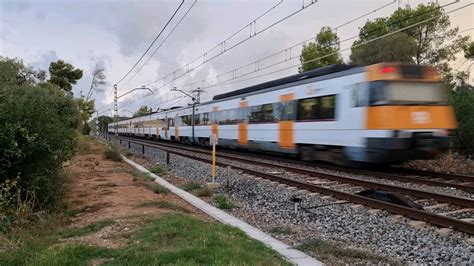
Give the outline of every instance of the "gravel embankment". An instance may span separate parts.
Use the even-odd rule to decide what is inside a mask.
[[[420,160],[408,162],[401,164],[400,167],[429,171],[441,172],[446,173],[457,174],[470,175],[474,175],[474,158],[471,156],[467,156],[454,152],[450,154],[446,153],[433,160]]]
[[[474,246],[469,241],[469,236],[459,232],[454,232],[444,235],[436,232],[436,227],[414,228],[408,224],[408,219],[391,215],[384,211],[372,211],[365,207],[357,207],[348,203],[335,204],[336,199],[319,195],[312,195],[260,179],[251,177],[233,170],[218,168],[218,175],[217,182],[223,184],[219,191],[229,196],[239,206],[231,211],[232,214],[268,232],[276,227],[287,226],[294,232],[288,235],[275,233],[273,235],[289,244],[297,244],[309,239],[326,239],[339,241],[348,247],[363,248],[384,256],[392,257],[402,262],[421,263],[455,263],[470,264],[474,263]],[[210,171],[210,165],[170,154],[171,158],[168,168],[178,176],[200,182],[209,181]],[[165,164],[165,153],[152,149],[147,149],[147,155],[153,161],[161,164]],[[290,199],[296,196],[303,199],[295,214],[295,205]],[[141,147],[132,145],[132,149],[141,154]]]

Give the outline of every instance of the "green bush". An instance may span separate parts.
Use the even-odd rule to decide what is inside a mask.
[[[179,187],[182,189],[189,192],[192,191],[197,190],[202,188],[202,185],[198,183],[194,182],[190,182],[186,183]]]
[[[152,186],[151,184],[151,188],[153,191],[154,192],[158,194],[166,194],[170,192],[171,191],[167,188],[157,184],[153,184]]]
[[[456,90],[452,91],[450,99],[455,111],[456,118],[458,123],[457,139],[456,144],[457,148],[461,151],[470,154],[474,154],[474,90],[462,87],[458,87]]]
[[[79,119],[78,110],[72,97],[66,94],[54,85],[43,82],[37,78],[38,74],[26,68],[19,60],[0,58],[0,184],[18,178],[18,188],[21,192],[21,197],[24,201],[28,195],[34,195],[38,203],[38,207],[59,206],[64,181],[61,169],[64,162],[72,158],[76,143],[76,130]]]
[[[220,194],[214,197],[214,200],[217,205],[218,208],[222,209],[226,209],[226,210],[234,208],[234,204],[224,195]]]
[[[118,162],[122,161],[122,157],[118,149],[115,145],[110,145],[104,150],[103,154],[105,159],[108,159],[114,161],[118,161]]]
[[[150,171],[151,172],[158,175],[163,174],[165,172],[164,169],[163,169],[158,165],[156,165],[154,166],[149,169]]]

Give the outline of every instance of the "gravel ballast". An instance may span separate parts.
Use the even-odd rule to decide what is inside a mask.
[[[457,263],[470,264],[474,263],[474,247],[469,241],[469,236],[463,233],[454,231],[447,234],[438,233],[436,227],[428,226],[417,228],[409,225],[409,219],[392,215],[385,211],[374,211],[362,206],[357,207],[350,203],[340,202],[333,198],[301,191],[261,179],[252,177],[233,170],[218,167],[216,182],[222,184],[218,192],[226,195],[238,206],[230,211],[234,215],[269,233],[290,245],[297,245],[307,240],[316,238],[339,241],[348,247],[362,248],[381,255],[390,257],[402,262],[423,263]],[[176,175],[193,181],[202,182],[210,181],[210,165],[193,160],[170,154],[170,164],[166,167]],[[166,165],[166,153],[153,148],[146,147],[144,154],[153,161],[162,165]],[[273,232],[276,227],[285,227],[290,228],[292,232],[288,234]],[[132,144],[130,148],[138,154],[142,152],[141,145]],[[295,204],[290,200],[295,197],[302,198],[295,211]]]

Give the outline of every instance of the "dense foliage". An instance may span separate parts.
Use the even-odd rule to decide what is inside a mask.
[[[467,82],[469,77],[469,68],[467,72],[460,71],[449,77],[449,82],[447,82],[450,89],[450,104],[453,104],[458,125],[456,143],[456,148],[465,153],[474,154],[474,87]]]
[[[334,64],[338,64],[342,63],[342,58],[340,52],[339,37],[328,27],[322,27],[320,31],[317,35],[314,42],[309,42],[308,44],[304,45],[301,53],[300,60],[302,64],[299,69],[299,73],[322,67]]]
[[[78,109],[72,97],[53,84],[45,82],[40,78],[43,74],[27,68],[19,60],[0,58],[0,175],[0,184],[5,184],[7,180],[15,181],[15,196],[20,192],[20,197],[13,201],[23,201],[28,197],[34,197],[38,207],[50,207],[58,204],[61,194],[61,168],[64,162],[72,157],[75,148],[76,138],[76,130],[79,120]],[[0,201],[6,201],[5,197],[0,197]]]
[[[400,8],[388,17],[378,18],[372,21],[368,21],[361,29],[359,33],[359,39],[353,43],[351,58],[352,63],[363,65],[375,63],[388,60],[394,62],[410,62],[418,64],[424,64],[437,66],[443,73],[449,72],[450,70],[448,63],[456,58],[456,54],[462,51],[468,41],[468,37],[462,37],[458,35],[458,28],[452,28],[449,17],[441,7],[436,3],[430,3],[426,5],[421,4],[414,8]],[[394,34],[381,39],[375,40],[376,38],[399,30],[403,30],[398,34]],[[371,40],[374,40],[367,45],[358,45]],[[406,27],[417,24],[416,26],[405,29]],[[377,56],[366,56],[372,54]]]
[[[52,62],[49,68],[50,78],[48,82],[56,85],[64,91],[72,95],[72,84],[76,84],[77,80],[81,79],[83,75],[83,71],[79,69],[75,69],[71,64],[67,63],[62,60],[58,60],[57,62]]]
[[[152,112],[152,108],[145,105],[141,106],[133,115],[133,117],[136,117],[148,114]]]

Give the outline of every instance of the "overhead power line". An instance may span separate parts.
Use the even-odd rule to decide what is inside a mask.
[[[257,76],[249,78],[242,80],[236,80],[232,81],[228,80],[217,83],[203,88],[208,88],[215,87],[221,85],[226,85],[241,82],[258,78],[262,77],[276,73],[296,67],[306,63],[312,62],[332,55],[337,53],[332,53],[327,55],[310,60],[294,65],[278,70]],[[339,51],[340,52],[346,51],[354,47],[357,47],[386,37],[392,35],[396,33],[416,26],[426,22],[441,17],[439,16],[433,17],[423,21],[413,24],[409,26],[389,33],[353,46]],[[261,69],[233,78],[234,79],[243,77],[279,64],[286,62],[288,60],[285,60]],[[449,14],[454,12],[465,8],[473,4],[472,3],[445,13],[445,14]],[[152,95],[153,94],[147,94],[140,98],[132,101],[124,105],[127,106],[139,100]],[[397,21],[397,23],[403,22],[420,16],[420,14],[405,19]],[[353,37],[348,38],[341,41],[339,43],[347,41],[358,37],[358,35]],[[422,14],[424,14],[435,11],[440,8],[436,8]],[[457,2],[457,1],[450,3],[442,6],[442,8]],[[394,26],[394,23],[389,24]],[[223,75],[226,73],[218,75],[219,76]],[[291,59],[299,58],[295,57]],[[191,84],[195,84],[195,82]],[[370,32],[376,32],[375,31]]]
[[[231,73],[236,73],[237,70],[254,65],[256,65],[259,63],[257,61],[261,61],[275,56],[276,55],[282,54],[282,52],[291,52],[291,49],[314,39],[314,35],[313,37],[309,38],[302,42],[300,42],[290,47],[280,51],[274,53],[270,55],[260,59],[254,62],[250,63],[233,70],[220,74],[215,77],[213,77],[188,84],[181,86],[190,86],[188,85],[199,83],[209,79],[216,78]],[[396,1],[391,2],[384,5],[374,9],[344,23],[331,29],[333,30],[337,30],[345,26],[369,15],[389,6],[395,3]],[[125,104],[125,107],[137,101],[150,96],[153,94],[147,94],[143,96],[130,102]],[[159,89],[167,85],[166,84],[158,88]],[[358,37],[357,34],[353,39]],[[254,71],[251,72],[254,73]],[[262,70],[264,69],[259,69]]]
[[[186,68],[185,72],[179,76],[174,79],[175,80],[189,73],[198,67],[212,60],[252,38],[258,35],[297,14],[303,10],[319,2],[319,0],[311,0],[311,2],[303,6],[299,9],[259,31],[256,30],[257,21],[273,10],[283,2],[283,0],[280,0],[279,2],[250,22],[240,29],[212,48],[203,53],[201,56],[197,57],[186,64],[178,68],[174,71],[166,75],[159,79],[149,83],[145,84],[147,86],[159,82],[160,80],[164,80],[171,75],[175,75],[177,71],[183,68]],[[231,39],[241,32],[242,32],[246,29],[250,29],[250,36],[235,44],[230,47],[226,47],[226,43]],[[188,66],[199,59],[202,58],[203,62],[196,66],[191,69]],[[220,50],[218,54],[208,58],[208,54],[220,47]],[[117,84],[122,81],[128,75],[144,56],[145,53],[135,65]]]
[[[156,53],[166,41],[172,34],[181,23],[197,2],[197,0],[194,0],[193,4],[191,5],[185,13],[180,19],[177,23],[171,30],[168,34],[159,45],[148,58],[135,72],[133,76],[126,82],[126,84],[130,82],[143,68],[153,57]]]
[[[222,85],[227,85],[254,79],[262,77],[273,74],[290,69],[296,67],[300,66],[305,63],[313,62],[321,59],[327,57],[331,56],[340,52],[346,51],[352,49],[352,48],[361,46],[378,40],[392,35],[405,30],[419,25],[440,17],[443,15],[433,17],[397,30],[391,32],[378,37],[373,38],[369,40],[363,42],[341,50],[337,52],[332,53],[316,58],[283,68],[278,70],[263,74],[258,76],[252,77],[246,79],[234,81],[225,81],[212,85],[202,88],[204,89]],[[444,14],[449,14],[460,10],[468,7],[474,4],[474,2],[450,11]],[[249,74],[245,74],[244,77]]]
[[[252,71],[252,73],[258,71],[261,67],[261,63],[265,60],[278,56],[285,55],[284,61],[287,61],[296,57],[292,57],[292,53],[293,49],[314,40],[315,39],[314,34],[313,36],[284,49],[280,50],[269,55],[247,64],[238,67],[226,72],[220,74],[213,77],[209,77],[205,79],[183,85],[181,87],[192,86],[201,83],[205,82],[212,79],[216,79],[222,76],[232,74],[236,76],[238,71],[242,69],[248,68],[254,66],[255,71]],[[367,12],[360,16],[335,27],[334,27],[329,30],[335,31],[358,20],[387,7],[397,2],[396,0],[382,6],[368,12]],[[339,42],[344,42],[359,37],[357,35],[350,38]]]
[[[233,74],[232,78],[221,82],[225,82],[255,73],[272,67],[286,62],[292,60],[299,58],[300,57],[292,57],[291,53],[292,49],[301,45],[313,39],[308,39],[298,43],[285,49],[250,63],[218,75],[195,82],[183,85],[184,86],[192,86],[196,84],[205,82],[212,79],[217,79],[222,76],[226,75]],[[281,53],[285,51],[285,59],[264,67],[261,66],[263,61],[274,56],[283,54]],[[387,24],[387,26],[392,26],[396,23],[400,23],[419,17],[428,13],[433,12],[439,9],[441,7],[438,7],[422,13],[411,17],[399,20],[394,23]],[[357,39],[360,35],[356,35],[327,45],[329,46],[331,45],[340,44],[352,40]],[[237,75],[237,71],[246,68],[255,64],[255,70],[239,75]],[[370,31],[369,33],[373,33],[379,31],[386,26],[383,26]],[[458,1],[455,1],[442,6],[443,8],[453,4]],[[287,51],[291,55],[287,56]],[[338,28],[336,26],[333,30]],[[221,84],[219,81],[217,84]]]
[[[208,50],[201,55],[192,60],[178,68],[166,75],[152,82],[146,83],[147,86],[157,83],[161,81],[165,81],[169,77],[173,77],[171,81],[167,82],[168,84],[186,75],[201,66],[209,62],[227,52],[247,41],[275,26],[315,4],[318,3],[318,0],[313,0],[308,4],[303,6],[299,9],[280,19],[266,27],[258,31],[256,27],[258,20],[275,8],[283,2],[283,0],[277,3],[277,4],[267,11],[246,25],[212,48]],[[234,44],[229,47],[229,41],[234,37],[245,29],[249,29],[250,33],[248,37]],[[192,67],[190,66],[198,60],[202,61],[196,65]],[[214,51],[218,49],[219,50],[216,55],[212,55],[213,50]],[[183,73],[178,75],[177,74],[179,70],[183,70]]]
[[[170,18],[165,25],[158,34],[139,59],[132,67],[119,81],[115,83],[117,85],[125,79],[139,63],[161,35],[168,25],[172,20],[179,10],[184,3],[184,0],[182,0],[182,1],[173,14]]]

